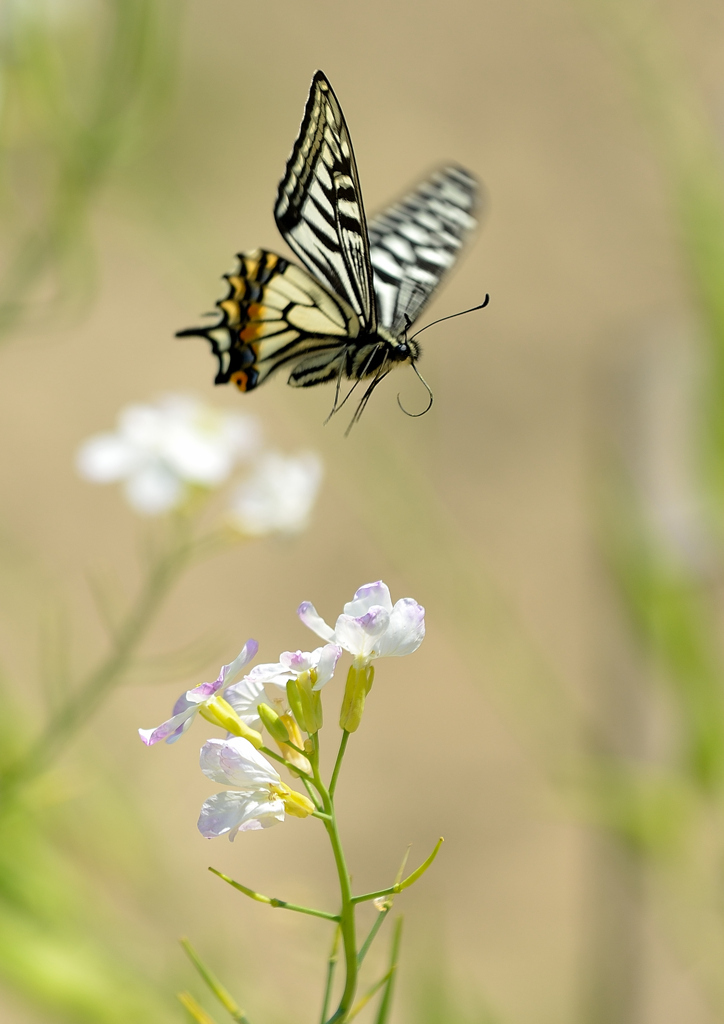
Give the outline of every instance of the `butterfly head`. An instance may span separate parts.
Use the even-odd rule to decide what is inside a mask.
[[[405,363],[409,362],[414,364],[420,355],[420,346],[413,340],[404,337],[402,340],[398,341],[391,351],[391,355],[396,362]]]

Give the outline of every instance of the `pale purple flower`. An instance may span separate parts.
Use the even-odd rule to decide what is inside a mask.
[[[189,727],[193,719],[203,706],[212,702],[219,692],[236,680],[242,670],[256,655],[259,643],[250,638],[233,662],[222,667],[218,678],[213,682],[206,682],[187,691],[179,697],[173,708],[172,717],[154,729],[138,729],[142,742],[148,746],[164,740],[168,743],[175,742]]]
[[[200,763],[202,772],[216,782],[237,788],[216,794],[204,802],[198,822],[199,830],[207,839],[227,834],[232,842],[238,832],[263,829],[284,821],[285,815],[284,793],[289,791],[272,765],[245,739],[237,737],[226,739],[211,739],[201,748]]]
[[[352,601],[345,604],[343,613],[338,616],[334,630],[324,621],[310,602],[303,602],[298,609],[299,619],[325,641],[339,645],[353,655],[358,665],[364,665],[379,657],[404,656],[413,652],[420,646],[425,634],[425,609],[412,598],[399,599],[393,606],[388,587],[381,581],[365,585],[357,590]]]
[[[338,660],[342,653],[342,648],[334,644],[328,644],[311,652],[283,652],[278,663],[256,665],[240,682],[231,685],[225,692],[225,698],[249,728],[260,729],[261,722],[256,711],[260,702],[268,703],[280,716],[290,713],[286,691],[286,684],[288,680],[297,678],[306,671],[314,670],[317,676],[314,689],[319,690],[332,678]]]
[[[121,411],[116,431],[97,435],[87,440],[79,449],[76,458],[77,469],[83,477],[97,483],[123,482],[126,499],[135,510],[145,515],[159,515],[179,505],[187,495],[189,484],[212,489],[226,481],[237,462],[248,459],[259,447],[259,428],[254,417],[212,409],[193,397],[167,394],[154,403],[130,405]]]

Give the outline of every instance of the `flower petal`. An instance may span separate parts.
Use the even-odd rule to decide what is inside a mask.
[[[105,433],[90,438],[79,449],[76,455],[76,467],[81,476],[88,480],[98,483],[109,483],[123,479],[137,468],[139,460],[139,453],[127,440],[115,434]]]
[[[317,681],[314,687],[316,691],[320,690],[333,676],[337,662],[341,656],[342,652],[341,646],[334,644],[328,644],[312,653],[318,656],[316,667],[317,675]]]
[[[211,739],[205,743],[200,752],[200,765],[203,772],[210,778],[219,783],[240,787],[246,790],[263,789],[280,782],[280,776],[268,761],[247,740],[240,737],[233,737],[229,739]]]
[[[378,657],[387,656],[404,656],[413,652],[420,646],[425,635],[425,609],[411,598],[404,598],[397,601],[389,617],[388,628],[376,644],[376,653]]]
[[[138,729],[139,735],[145,745],[150,746],[163,740],[169,743],[175,742],[189,727],[198,710],[198,705],[190,705],[179,713],[174,714],[170,719],[153,729]]]
[[[305,625],[327,642],[334,641],[335,637],[335,632],[320,616],[313,605],[309,602],[303,602],[298,609],[298,616]]]
[[[356,618],[345,614],[339,616],[336,625],[335,636],[339,644],[356,657],[369,657],[377,655],[378,640],[387,628],[389,623],[389,614],[385,608],[378,606],[371,608],[366,614]]]
[[[392,603],[389,589],[382,580],[364,585],[357,590],[352,601],[344,605],[344,613],[356,618],[362,616],[374,606],[380,606],[388,612],[392,612]]]
[[[269,827],[279,822],[283,822],[285,814],[283,801],[274,794],[251,794],[233,791],[227,791],[214,795],[204,802],[198,821],[198,829],[207,839],[227,834],[232,841],[238,831],[248,831]]]
[[[231,685],[244,667],[255,657],[258,651],[258,642],[253,639],[249,639],[246,643],[237,657],[232,663],[222,667],[220,675],[226,685]]]
[[[185,487],[176,475],[161,462],[150,462],[129,476],[126,480],[124,492],[129,504],[138,512],[148,515],[158,515],[168,511],[180,503],[185,493]]]

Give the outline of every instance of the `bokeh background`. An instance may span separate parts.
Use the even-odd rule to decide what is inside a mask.
[[[442,834],[447,841],[433,870],[403,898],[407,935],[394,1019],[417,1024],[710,1024],[724,1019],[724,662],[720,643],[724,456],[724,81],[721,67],[724,9],[712,0],[487,0],[251,3],[245,0],[2,0],[0,7],[0,350],[2,745],[14,755],[43,731],[43,677],[67,657],[70,687],[108,647],[87,581],[101,570],[132,596],[142,574],[141,524],[114,488],[93,488],[74,475],[73,454],[85,436],[110,427],[122,405],[177,390],[258,415],[275,445],[318,450],[326,463],[324,490],[309,531],[294,540],[260,540],[191,569],[172,593],[143,650],[154,656],[201,637],[208,654],[159,680],[136,670],[112,694],[49,772],[36,779],[0,821],[0,1017],[13,1024],[184,1020],[174,992],[187,987],[218,1017],[176,941],[186,934],[257,1022],[316,1021],[329,934],[324,924],[248,902],[206,872],[209,863],[265,893],[326,906],[335,898],[328,854],[315,823],[299,822],[227,843],[201,839],[194,822],[210,788],[196,766],[195,740],[144,750],[134,730],[160,722],[180,690],[215,674],[249,635],[260,639],[264,661],[311,641],[294,612],[305,598],[331,619],[360,584],[380,578],[427,606],[428,637],[415,657],[380,665],[362,728],[351,744],[339,797],[352,869],[360,890],[388,883],[408,842],[417,863]],[[438,163],[454,160],[478,173],[486,188],[481,230],[429,312],[443,316],[492,296],[486,311],[443,324],[425,334],[422,370],[436,393],[432,412],[418,421],[398,411],[425,399],[413,374],[398,372],[381,387],[349,439],[338,421],[322,426],[332,400],[327,388],[298,393],[277,379],[247,397],[212,385],[215,367],[204,343],[172,337],[212,307],[236,250],[262,246],[285,253],[273,222],[272,202],[316,67],[333,82],[351,129],[368,211],[386,204]]]

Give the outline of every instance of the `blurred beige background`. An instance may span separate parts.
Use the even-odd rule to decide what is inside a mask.
[[[551,676],[576,705],[592,702],[611,658],[626,663],[625,640],[599,566],[591,512],[598,434],[620,428],[616,380],[631,354],[693,330],[657,157],[619,62],[590,6],[556,0],[332,3],[193,0],[185,5],[179,94],[152,148],[107,193],[93,223],[99,257],[97,297],[84,320],[25,332],[0,352],[0,441],[4,481],[3,532],[19,558],[2,591],[6,660],[21,680],[36,660],[37,617],[50,593],[69,593],[77,624],[73,647],[81,663],[100,651],[103,639],[84,582],[90,567],[109,565],[132,587],[139,523],[114,488],[93,488],[73,475],[73,451],[85,436],[111,426],[121,405],[170,391],[191,391],[223,407],[252,411],[281,449],[318,449],[328,472],[310,531],[292,542],[259,541],[192,571],[165,611],[149,649],[164,651],[193,635],[212,634],[218,650],[204,675],[150,688],[130,685],[116,694],[84,741],[91,756],[69,755],[69,813],[79,822],[112,782],[143,816],[105,823],[118,860],[102,884],[143,958],[185,971],[176,936],[188,934],[258,1020],[309,1020],[316,1010],[329,934],[323,923],[271,912],[232,893],[205,871],[210,864],[273,896],[334,906],[329,856],[317,823],[292,821],[284,828],[209,843],[196,833],[197,809],[211,790],[195,763],[204,726],[173,748],[142,749],[134,730],[160,721],[180,690],[216,672],[250,635],[260,640],[263,661],[313,640],[294,616],[304,598],[331,619],[360,584],[383,577],[396,597],[415,596],[428,610],[428,637],[413,658],[380,664],[362,728],[351,743],[340,793],[345,836],[357,887],[385,885],[409,842],[416,863],[442,834],[447,840],[433,871],[398,903],[406,915],[406,946],[397,1020],[413,1020],[417,964],[442,950],[453,976],[481,994],[503,1022],[578,1022],[590,963],[592,840],[552,778],[546,743],[576,743],[546,696]],[[340,421],[322,426],[331,400],[329,388],[296,393],[279,378],[249,396],[213,387],[214,363],[202,342],[174,340],[173,333],[213,307],[235,251],[261,245],[286,254],[271,216],[276,187],[297,130],[311,75],[320,66],[334,85],[350,126],[368,211],[384,205],[436,164],[454,159],[481,176],[486,192],[482,229],[429,312],[440,317],[491,296],[490,308],[426,332],[421,369],[436,393],[431,414],[417,421],[400,414],[395,395],[409,407],[424,400],[413,375],[401,371],[384,383],[347,441]],[[696,983],[696,964],[645,914],[642,1022],[701,1024],[713,1020]],[[714,3],[671,5],[684,49],[721,105],[722,8]],[[26,1024],[43,1020],[10,994],[0,999],[3,1020]],[[124,881],[124,843],[136,852],[144,876]],[[93,837],[76,851],[94,872]]]

